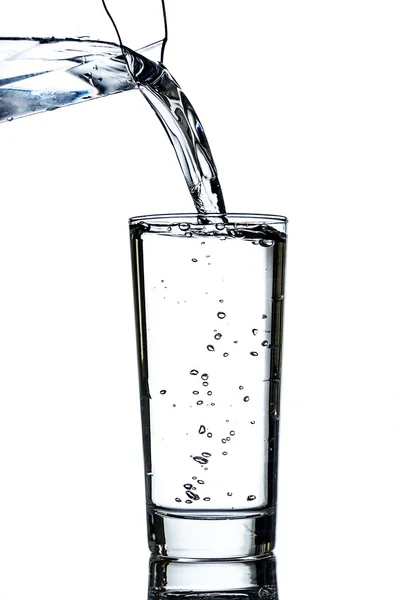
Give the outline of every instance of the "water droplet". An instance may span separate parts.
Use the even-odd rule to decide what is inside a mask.
[[[251,354],[249,355],[254,356],[258,356],[258,353],[254,351],[253,351],[249,353]]]
[[[204,497],[203,500],[206,501],[210,501],[210,497]]]
[[[204,401],[200,400],[196,402],[197,405],[201,405],[204,403],[202,402]]]
[[[228,492],[227,494],[228,496],[232,496],[232,492]]]
[[[190,229],[190,227],[191,227],[189,223],[181,223],[180,222],[179,227],[182,231],[186,231]]]
[[[199,500],[200,498],[199,496],[192,491],[187,491],[186,494],[191,500]]]
[[[192,237],[193,233],[192,235],[192,232],[186,232],[185,235],[185,237]]]
[[[210,351],[215,351],[214,347],[211,345],[207,345],[207,350]]]
[[[208,391],[207,394],[209,396],[213,395],[212,394],[212,391]]]
[[[210,431],[208,434],[207,432],[207,437],[210,438],[212,437],[212,433]]]
[[[208,461],[207,459],[202,457],[203,456],[195,456],[194,455],[193,460],[199,463],[200,464],[204,465],[208,463]]]
[[[223,439],[222,437],[221,442],[225,444],[226,443],[226,439],[224,437]]]
[[[252,331],[253,335],[257,335],[258,331],[258,329],[252,329]]]
[[[190,504],[192,503],[192,500],[187,499],[186,501],[185,499],[185,503]]]
[[[221,299],[220,298],[219,303],[224,303],[224,301],[225,300]]]
[[[250,398],[249,396],[245,396],[243,399],[244,402],[249,402]]]
[[[229,453],[226,451],[222,452],[223,455],[225,456]]]
[[[196,258],[192,258],[192,260],[191,258],[192,262],[196,263],[197,262],[198,262]]]
[[[233,429],[231,432],[230,430],[230,435],[233,436],[235,435],[235,431]]]
[[[201,375],[201,379],[204,380],[208,380],[209,377],[207,373],[205,373]]]
[[[224,357],[228,357],[230,355],[226,352],[224,353],[223,354]]]
[[[178,502],[182,502],[182,500],[181,499],[177,497],[176,499],[175,497],[175,501]]]
[[[203,456],[207,458],[211,457],[211,454],[207,452],[203,452],[202,455]]]
[[[256,496],[254,495],[250,495],[247,497],[247,501],[252,501],[256,499]]]
[[[262,314],[262,319],[266,319],[267,317],[267,315],[266,314]]]
[[[244,386],[239,386],[239,390],[243,390],[244,388]]]
[[[198,375],[199,371],[198,371],[194,369],[193,368],[190,372],[191,375]]]
[[[226,317],[226,313],[225,313],[221,311],[217,313],[218,318],[223,319]]]
[[[198,432],[200,434],[204,434],[206,431],[206,429],[204,425],[201,425]]]
[[[249,423],[254,424],[255,424],[255,421],[254,420]]]
[[[265,347],[266,346],[268,346],[268,342],[269,341],[265,340],[260,344]]]
[[[213,337],[217,340],[221,339],[222,335],[221,333],[218,333]]]
[[[199,391],[195,390],[192,392],[194,395],[198,395],[199,393]]]
[[[192,489],[193,485],[192,487],[192,484],[188,483],[186,484],[184,484],[183,487],[188,490]]]
[[[205,387],[208,387],[209,383],[205,381],[205,383],[204,381],[202,385]]]
[[[228,442],[232,439],[229,437],[230,436],[226,437],[226,441]]]
[[[225,229],[225,225],[222,223],[217,223],[215,226],[216,229],[220,231],[224,230]]]
[[[198,483],[202,485],[203,483],[204,485],[204,481],[199,479],[198,482]]]
[[[162,395],[166,394],[166,390],[161,390],[160,393]]]

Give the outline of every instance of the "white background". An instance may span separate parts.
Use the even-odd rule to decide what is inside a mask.
[[[398,600],[399,476],[399,317],[398,252],[400,128],[399,35],[400,10],[396,1],[315,0],[276,2],[168,1],[171,33],[165,60],[201,115],[218,164],[228,207],[232,211],[270,212],[290,217],[281,432],[279,514],[277,557],[281,600],[375,599]],[[0,215],[0,600],[129,599],[146,597],[147,559],[143,480],[127,218],[135,214],[190,210],[190,200],[167,137],[138,92],[0,125],[1,198]],[[232,79],[233,72],[243,68],[252,56],[253,74]],[[228,95],[233,86],[237,92],[235,103]],[[234,129],[241,143],[234,143]]]

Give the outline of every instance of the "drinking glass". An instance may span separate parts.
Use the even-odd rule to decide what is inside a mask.
[[[130,224],[145,472],[149,547],[153,555],[179,561],[204,561],[222,566],[236,560],[255,560],[269,555],[274,548],[275,538],[283,313],[287,219],[281,216],[242,214],[210,215],[201,218],[193,213],[132,217]]]

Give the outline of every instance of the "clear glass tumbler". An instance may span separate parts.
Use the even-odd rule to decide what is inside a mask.
[[[240,214],[208,215],[206,219],[194,214],[134,217],[130,223],[145,467],[149,548],[155,554],[173,559],[227,560],[261,556],[272,552],[275,539],[279,418],[286,239],[286,218],[281,216]]]

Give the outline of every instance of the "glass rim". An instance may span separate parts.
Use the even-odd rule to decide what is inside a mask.
[[[197,213],[166,213],[134,216],[129,219],[129,225],[136,225],[143,222],[150,222],[161,221],[164,223],[169,223],[172,221],[185,221],[189,219],[196,219],[196,223],[199,218],[208,218],[223,217],[227,218],[229,222],[234,222],[239,219],[245,222],[258,221],[266,221],[270,225],[276,223],[287,225],[288,221],[288,218],[284,216],[280,215],[256,213],[209,213],[205,214]]]

